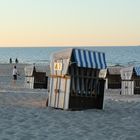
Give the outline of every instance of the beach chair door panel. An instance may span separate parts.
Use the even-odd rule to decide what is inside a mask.
[[[34,77],[26,77],[25,80],[25,86],[26,88],[30,88],[33,89],[34,87]]]
[[[133,95],[134,93],[134,82],[132,81],[123,81],[122,84],[122,94],[125,95]]]
[[[54,89],[55,91],[55,87],[57,79],[58,78],[50,78],[50,88],[49,101],[49,106],[54,107],[55,107],[55,92]]]
[[[133,95],[134,93],[134,82],[132,81],[127,81],[125,87],[125,91],[126,95]]]
[[[127,82],[126,81],[122,81],[122,88],[121,92],[123,95],[127,95]]]
[[[135,82],[131,81],[129,82],[128,83],[128,95],[133,95],[134,93],[134,83]]]
[[[70,83],[70,79],[57,77],[54,78],[55,77],[51,78],[51,80],[50,85],[51,85],[49,100],[49,106],[56,108],[67,109],[68,109],[68,102],[69,104],[68,100],[69,96],[68,92],[69,94]]]
[[[68,81],[71,81],[66,78],[61,78],[59,79],[58,92],[56,102],[56,107],[59,108],[64,109],[68,109],[69,99],[68,101],[69,95],[69,90],[68,90],[70,86],[70,82]]]

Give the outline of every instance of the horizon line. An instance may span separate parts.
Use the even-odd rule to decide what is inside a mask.
[[[48,48],[46,47],[51,48],[52,46],[52,48],[56,47],[60,48],[58,47],[63,47],[61,48],[66,47],[140,47],[140,45],[80,45],[82,46],[78,45],[74,45],[60,46],[61,45],[56,46],[52,45],[54,46],[49,45],[51,46],[29,46],[31,45],[27,46],[21,46],[23,45],[19,46],[0,46],[0,48],[40,48],[38,47],[44,48]]]

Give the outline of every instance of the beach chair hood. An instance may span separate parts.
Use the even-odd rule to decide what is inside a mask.
[[[134,67],[134,69],[136,76],[140,76],[140,67]]]
[[[106,69],[106,65],[105,54],[101,52],[92,51],[90,50],[86,50],[75,48],[73,49],[72,48],[59,52],[55,53],[51,62],[51,74],[55,74],[57,71],[57,75],[58,73],[59,75],[61,70],[61,75],[69,74],[68,73],[68,68],[69,66],[74,64],[78,66],[77,67],[87,68],[100,69]]]
[[[121,74],[121,79],[124,80],[131,80],[134,73],[135,73],[136,76],[140,76],[140,67],[126,67],[128,68],[124,68],[120,70]]]

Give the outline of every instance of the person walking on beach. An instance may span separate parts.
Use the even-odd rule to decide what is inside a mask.
[[[13,69],[13,80],[14,86],[16,83],[18,72],[16,66],[14,66]]]

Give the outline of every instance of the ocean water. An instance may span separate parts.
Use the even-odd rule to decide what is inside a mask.
[[[32,63],[30,64],[37,63],[47,63],[50,61],[51,57],[51,55],[55,52],[68,48],[69,47],[33,47],[30,47],[26,48],[0,48],[0,63],[9,63],[9,60],[11,57],[14,62],[16,58],[22,63]],[[100,51],[105,53],[106,57],[107,64],[108,66],[113,65],[140,65],[140,48],[139,46],[119,47],[88,47],[84,46],[86,47],[81,47],[82,49],[85,48],[91,50]]]

